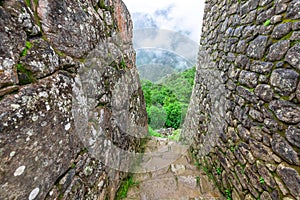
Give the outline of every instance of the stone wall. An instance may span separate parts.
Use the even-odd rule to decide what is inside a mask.
[[[184,140],[191,143],[191,150],[203,168],[215,181],[222,193],[235,199],[300,199],[300,106],[300,86],[299,82],[300,64],[300,0],[210,0],[206,3],[199,58],[195,83],[188,114],[182,131]]]
[[[119,152],[128,151],[134,152],[139,150],[141,141],[137,135],[147,134],[147,118],[144,101],[135,64],[135,53],[132,47],[132,24],[129,13],[121,0],[64,0],[26,0],[22,1],[8,0],[1,0],[0,5],[0,163],[0,199],[113,199],[121,179],[125,176],[130,167],[129,158]],[[123,166],[122,172],[118,167]]]

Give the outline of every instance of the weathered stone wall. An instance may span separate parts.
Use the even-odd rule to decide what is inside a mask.
[[[300,86],[299,82],[300,64],[300,0],[210,0],[206,2],[204,21],[196,79],[188,114],[183,130],[183,138],[191,143],[192,151],[206,172],[210,174],[222,192],[230,196],[234,199],[300,199],[300,105]]]
[[[118,170],[118,166],[130,166],[129,159],[124,157],[115,148],[127,151],[138,151],[140,147],[140,138],[134,136],[146,134],[147,130],[147,118],[144,101],[135,64],[135,53],[132,47],[132,24],[128,11],[121,0],[38,0],[27,0],[23,1],[4,0],[0,2],[0,163],[0,199],[113,199],[120,182],[126,173]],[[114,160],[118,163],[105,162]]]

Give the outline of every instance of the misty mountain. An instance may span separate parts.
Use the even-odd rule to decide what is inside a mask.
[[[138,49],[136,50],[137,56],[136,64],[140,74],[140,78],[148,80],[155,82],[166,76],[167,76],[175,72],[181,72],[194,66],[196,64],[191,62],[185,58],[175,53],[168,51],[160,49],[151,48],[148,48],[144,49]]]
[[[147,13],[141,13],[135,12],[137,13],[132,13],[132,17],[134,28],[135,29],[152,28],[158,28],[158,26],[157,24],[151,15]]]

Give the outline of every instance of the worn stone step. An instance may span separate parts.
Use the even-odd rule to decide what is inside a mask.
[[[148,142],[149,146],[146,148],[149,152],[144,154],[141,162],[138,167],[144,170],[144,173],[135,174],[133,178],[139,183],[138,187],[129,188],[127,200],[132,200],[136,199],[145,200],[161,200],[165,199],[180,200],[197,200],[224,199],[218,190],[204,172],[198,169],[192,163],[188,151],[181,145],[173,141],[169,141],[165,138],[153,138],[153,141]]]

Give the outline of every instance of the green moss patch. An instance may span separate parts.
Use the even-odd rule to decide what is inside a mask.
[[[22,85],[32,83],[34,83],[36,80],[33,75],[31,71],[27,70],[23,65],[19,63],[17,66],[18,77],[19,79],[19,84]]]
[[[23,57],[27,55],[27,52],[33,45],[31,42],[27,41],[26,40],[25,47],[21,53],[20,56]]]
[[[118,190],[117,192],[116,199],[116,200],[120,200],[126,198],[127,196],[128,191],[131,186],[139,185],[138,184],[138,182],[134,182],[133,178],[131,177],[133,176],[129,176],[128,178],[122,181],[121,185]]]
[[[29,7],[31,7],[31,0],[25,0],[26,5]]]

